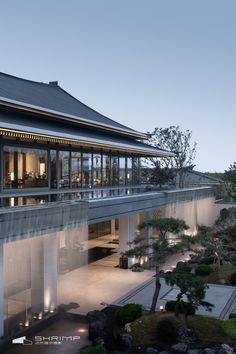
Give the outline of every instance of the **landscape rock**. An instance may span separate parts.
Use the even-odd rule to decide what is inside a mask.
[[[211,348],[205,348],[204,350],[204,354],[216,354],[216,350],[215,350]]]
[[[188,348],[188,345],[184,343],[178,343],[174,345],[170,348],[176,353],[186,353]]]
[[[150,347],[146,348],[146,349],[145,353],[148,354],[158,354],[158,350],[154,348]]]
[[[98,310],[93,310],[95,311],[91,311],[87,313],[86,317],[89,323],[91,322],[98,321],[103,322],[105,327],[106,319],[107,321],[107,316],[102,312]]]
[[[131,333],[132,329],[131,331],[131,323],[129,323],[125,324],[125,328],[124,326],[126,332],[129,333]]]
[[[178,341],[182,343],[188,344],[192,344],[192,343],[196,342],[196,337],[194,335],[192,330],[184,327],[180,327],[180,329],[178,331]]]
[[[144,268],[140,266],[136,266],[138,267],[132,267],[132,272],[144,272]]]
[[[89,340],[92,341],[93,341],[99,338],[103,338],[104,332],[103,334],[104,326],[103,322],[99,321],[95,321],[90,323],[89,322],[88,334]]]
[[[219,354],[233,354],[234,350],[233,348],[226,344],[222,344],[220,350],[219,349]]]
[[[103,338],[97,337],[99,338],[94,339],[93,341],[93,345],[97,346],[100,345],[104,345],[104,341]]]
[[[187,354],[201,354],[204,352],[200,349],[188,349]]]
[[[121,333],[119,337],[120,341],[122,344],[123,345],[126,347],[130,347],[131,346],[133,341],[133,337],[130,334],[126,333]]]
[[[176,268],[178,269],[182,269],[186,267],[187,263],[183,261],[179,261],[178,263],[177,261]]]

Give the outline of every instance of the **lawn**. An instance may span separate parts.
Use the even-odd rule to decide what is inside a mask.
[[[223,326],[225,333],[233,339],[236,340],[236,318],[234,318],[224,321]]]
[[[132,329],[132,335],[136,344],[139,345],[157,344],[158,342],[156,330],[157,324],[161,319],[168,318],[178,327],[185,325],[185,320],[184,316],[180,316],[177,318],[171,313],[162,312],[158,312],[154,314],[143,315],[140,319],[133,322],[131,327]],[[193,330],[194,334],[200,342],[208,342],[225,343],[231,340],[230,336],[225,334],[223,327],[223,321],[211,317],[201,316],[196,315],[194,316],[189,316],[187,319],[187,327]]]

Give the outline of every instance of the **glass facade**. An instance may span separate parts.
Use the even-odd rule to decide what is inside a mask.
[[[92,154],[90,153],[83,153],[82,156],[82,187],[92,187]]]
[[[102,172],[102,183],[105,187],[106,186],[110,185],[110,156],[108,155],[103,155]]]
[[[69,151],[59,151],[59,188],[67,188],[70,186],[70,182],[69,173],[70,175],[69,160],[70,155]]]
[[[55,150],[50,150],[50,162],[51,178],[51,188],[57,188],[57,151]]]
[[[119,158],[116,156],[111,156],[111,184],[114,185],[118,185],[119,183]]]
[[[82,179],[82,159],[81,152],[71,152],[71,174],[72,188],[76,188],[81,187]]]
[[[102,158],[101,154],[94,153],[93,156],[93,186],[101,186],[102,174]]]
[[[3,187],[6,189],[14,188],[15,189],[23,188],[48,187],[47,157],[47,150],[28,148],[13,146],[4,146],[3,151]]]
[[[120,157],[119,160],[119,183],[120,185],[124,185],[126,182],[126,158],[124,157]]]
[[[97,153],[97,152],[65,151],[58,149],[35,149],[30,147],[8,146],[3,146],[3,189],[34,188],[42,187],[54,189],[85,188],[112,186],[122,186],[136,184],[140,183],[141,168],[140,165],[140,158]]]
[[[137,185],[135,184],[139,184],[140,178],[140,169],[139,158],[133,158],[133,172],[132,170],[133,175],[133,179],[132,184]]]
[[[128,157],[127,160],[127,171],[126,178],[127,184],[132,184],[132,177],[133,173],[132,168],[133,167],[132,164],[132,158]]]

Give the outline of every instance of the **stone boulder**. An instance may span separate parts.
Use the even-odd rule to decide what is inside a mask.
[[[102,322],[100,321],[89,322],[88,335],[88,337],[90,341],[94,341],[93,342],[99,338],[103,338],[104,336],[104,326]]]
[[[119,340],[122,345],[128,348],[131,347],[131,346],[133,342],[133,338],[130,334],[126,333],[121,333],[119,336]]]
[[[126,323],[124,327],[124,328],[127,333],[131,333],[132,331],[131,327],[131,323]]]
[[[184,327],[180,327],[178,331],[178,341],[182,343],[188,344],[192,344],[192,343],[196,342],[196,339],[194,335],[192,330]]]
[[[88,333],[89,339],[89,340],[94,341],[97,339],[101,338],[101,340],[104,336],[104,329],[106,325],[107,316],[102,312],[98,310],[94,310],[87,313],[86,317],[89,323]]]
[[[226,344],[222,344],[220,350],[219,349],[219,354],[233,354],[234,350],[233,348]]]
[[[188,345],[184,343],[178,343],[174,345],[171,348],[174,353],[186,353],[188,348]]]
[[[91,311],[87,313],[86,318],[88,320],[89,324],[90,322],[99,321],[105,324],[103,325],[105,326],[107,318],[107,317],[103,312],[98,310],[93,310],[95,311]]]
[[[203,352],[203,350],[201,349],[188,349],[187,354],[202,354]]]
[[[206,348],[203,350],[204,354],[216,354],[216,350],[215,350],[212,348]]]
[[[147,348],[146,349],[145,354],[158,354],[158,350],[154,348],[150,347],[149,347]]]

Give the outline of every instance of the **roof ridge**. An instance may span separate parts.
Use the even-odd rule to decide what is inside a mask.
[[[221,181],[222,179],[218,177],[214,177],[207,174],[207,172],[203,172],[194,170],[189,171],[192,172],[197,175],[198,175],[214,180]]]
[[[50,84],[45,82],[41,82],[33,80],[27,79],[17,76],[2,72],[0,72],[0,75],[4,75],[18,80],[25,81],[37,84],[50,86]]]

